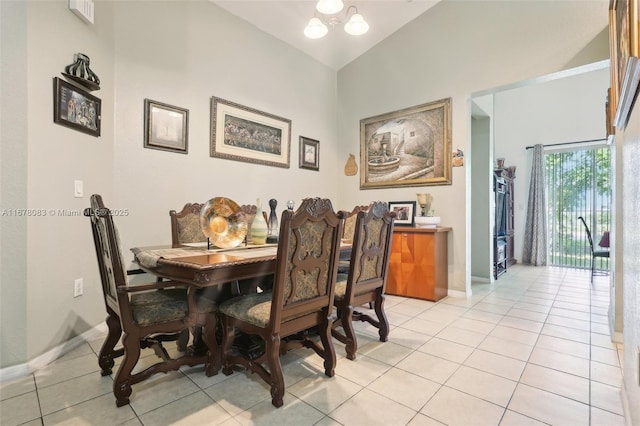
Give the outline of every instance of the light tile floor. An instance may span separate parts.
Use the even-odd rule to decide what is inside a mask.
[[[100,340],[87,343],[30,376],[0,385],[0,425],[249,425],[479,425],[625,425],[620,395],[622,346],[612,343],[607,330],[608,280],[598,277],[591,285],[588,271],[556,268],[537,268],[515,265],[494,284],[473,284],[473,296],[467,299],[448,297],[436,303],[388,295],[385,307],[392,327],[388,343],[378,342],[376,330],[367,324],[358,324],[359,348],[356,362],[345,359],[343,345],[335,343],[339,358],[334,378],[324,376],[320,358],[308,350],[297,350],[282,357],[286,382],[285,406],[277,410],[271,405],[268,387],[255,376],[241,371],[228,376],[206,377],[201,366],[157,376],[134,386],[130,405],[116,409],[111,377],[101,377],[97,362]],[[141,364],[149,364],[156,357],[147,354]]]

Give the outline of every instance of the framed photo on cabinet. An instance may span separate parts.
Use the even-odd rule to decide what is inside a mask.
[[[393,201],[388,203],[389,205],[389,211],[396,212],[396,217],[394,223],[397,226],[414,226],[414,221],[416,206],[416,201]]]

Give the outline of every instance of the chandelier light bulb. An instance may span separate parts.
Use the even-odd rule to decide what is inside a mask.
[[[314,39],[318,39],[323,37],[327,34],[328,30],[327,26],[322,23],[319,18],[313,17],[309,22],[304,31],[304,35],[309,38]]]
[[[316,3],[316,8],[320,13],[325,14],[335,14],[339,12],[343,9],[344,5],[342,0],[319,0],[317,4]]]
[[[356,12],[345,25],[344,28],[347,33],[351,35],[361,35],[366,33],[369,29],[368,23],[364,20],[363,16]]]

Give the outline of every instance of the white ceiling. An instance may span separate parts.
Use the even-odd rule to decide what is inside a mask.
[[[345,7],[338,15],[343,18],[349,6],[356,6],[359,12],[370,25],[369,33],[359,36],[352,36],[345,33],[341,24],[329,29],[329,33],[323,38],[315,40],[308,39],[303,34],[303,29],[314,15],[316,0],[290,0],[286,1],[258,0],[210,0],[215,4],[254,25],[261,30],[295,47],[334,69],[338,70],[365,52],[403,26],[436,4],[440,0],[360,0],[356,1],[344,0]]]

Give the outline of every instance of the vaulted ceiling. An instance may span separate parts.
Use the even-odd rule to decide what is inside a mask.
[[[323,38],[314,40],[306,38],[302,32],[314,14],[316,1],[308,0],[273,1],[269,0],[210,0],[215,4],[254,25],[261,30],[293,46],[334,69],[338,70],[362,54],[412,20],[436,4],[440,0],[384,0],[354,1],[344,0],[345,7],[338,15],[342,19],[342,25],[330,26],[329,33]],[[370,28],[366,34],[359,36],[348,35],[343,29],[346,13],[350,6],[356,6],[358,11],[368,23]],[[348,16],[354,12],[352,8]]]

